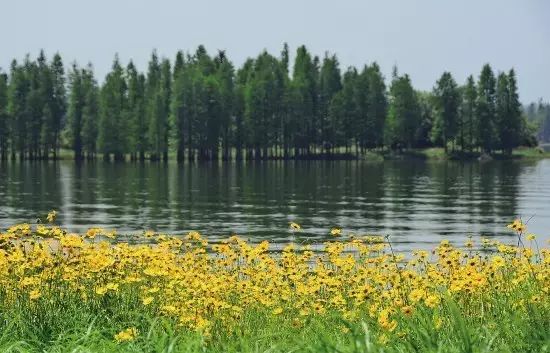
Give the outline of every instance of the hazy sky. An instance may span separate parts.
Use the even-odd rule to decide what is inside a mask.
[[[550,1],[544,0],[399,0],[371,1],[349,0],[328,1],[320,0],[218,0],[173,1],[165,0],[148,1],[132,0],[0,0],[0,24],[1,42],[0,67],[7,71],[12,58],[23,58],[27,52],[35,57],[41,47],[49,56],[59,50],[67,64],[75,59],[80,65],[92,61],[98,76],[102,78],[109,69],[116,51],[125,64],[131,57],[140,69],[145,69],[152,49],[156,48],[160,55],[173,59],[177,50],[194,51],[197,45],[204,44],[210,53],[223,48],[237,66],[248,57],[255,56],[263,49],[278,55],[284,42],[288,42],[293,52],[299,44],[305,44],[314,53],[322,56],[325,51],[337,53],[343,69],[349,65],[362,66],[365,62],[377,61],[388,78],[395,63],[401,72],[409,73],[415,86],[420,89],[431,89],[438,76],[445,70],[451,71],[460,84],[470,73],[478,75],[482,65],[488,61],[497,72],[515,67],[519,79],[520,97],[524,103],[540,98],[550,101]]]

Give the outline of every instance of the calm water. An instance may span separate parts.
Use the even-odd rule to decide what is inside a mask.
[[[504,225],[515,217],[530,218],[529,230],[548,240],[550,233],[550,160],[477,163],[406,161],[371,163],[353,161],[331,162],[272,162],[243,165],[234,163],[216,165],[138,164],[107,164],[100,162],[77,165],[72,162],[31,162],[0,164],[0,229],[17,222],[32,222],[37,216],[55,208],[60,212],[59,223],[71,230],[78,231],[97,225],[128,233],[151,229],[176,234],[195,229],[213,238],[220,238],[234,233],[256,240],[268,239],[279,242],[326,239],[329,228],[339,226],[350,232],[377,234],[391,234],[401,249],[429,246],[446,237],[461,243],[469,235],[484,235],[512,239]],[[304,232],[292,235],[288,230],[288,221],[296,221],[304,227]]]

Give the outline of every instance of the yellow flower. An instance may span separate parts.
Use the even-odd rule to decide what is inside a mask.
[[[526,231],[527,229],[526,225],[519,219],[517,219],[512,222],[512,223],[507,225],[507,228],[514,230],[519,233],[522,233]]]
[[[401,310],[404,315],[409,316],[413,313],[413,308],[410,306],[404,306]]]
[[[49,223],[53,223],[55,221],[57,214],[58,213],[54,210],[53,210],[49,212],[46,218]]]
[[[300,225],[294,222],[291,222],[290,225],[290,229],[294,231],[297,231],[302,229]]]
[[[435,308],[440,302],[440,298],[436,295],[429,295],[424,301],[425,305],[431,308]]]
[[[502,257],[497,255],[498,256],[494,256],[491,261],[492,265],[498,268],[505,266],[505,261]]]
[[[114,291],[118,291],[119,287],[119,284],[115,283],[108,283],[106,287],[109,290]]]
[[[41,297],[41,294],[39,290],[32,290],[29,294],[30,301],[31,300],[35,300]]]
[[[340,228],[335,228],[337,227],[333,228],[332,228],[330,232],[331,235],[336,237],[341,235],[342,233],[342,229]]]
[[[100,295],[104,295],[108,290],[108,288],[106,287],[96,287],[95,292],[96,294]]]
[[[143,305],[147,306],[148,305],[152,302],[153,302],[154,298],[152,297],[145,297],[147,298],[143,298],[142,301]]]
[[[417,302],[421,300],[424,296],[424,292],[422,290],[418,289],[413,289],[409,294],[409,299],[413,302]]]
[[[531,241],[536,239],[536,238],[535,234],[531,234],[533,233],[529,234],[526,236],[526,239]]]
[[[280,307],[275,308],[272,312],[274,315],[278,315],[282,313],[283,311],[284,310]]]
[[[111,238],[112,239],[116,238],[116,234],[117,234],[116,230],[111,230],[113,231],[104,233],[105,237]]]
[[[91,228],[87,230],[86,235],[89,238],[93,239],[99,234],[103,233],[103,230],[100,228],[94,227],[96,228]]]
[[[137,329],[135,327],[131,327],[124,330],[114,335],[114,337],[115,341],[119,343],[133,340],[137,337],[138,333]]]

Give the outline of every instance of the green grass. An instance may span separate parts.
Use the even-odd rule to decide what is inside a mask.
[[[109,311],[110,306],[92,311],[80,305],[77,298],[67,299],[65,304],[40,302],[44,309],[40,315],[22,305],[2,309],[0,315],[0,352],[212,352],[319,352],[323,353],[336,352],[348,353],[371,352],[450,352],[550,352],[550,318],[547,312],[532,311],[529,315],[519,315],[510,304],[522,298],[508,298],[495,308],[487,308],[483,317],[466,319],[462,314],[464,308],[459,309],[453,301],[447,299],[438,314],[452,318],[442,327],[436,330],[433,310],[419,310],[409,318],[401,319],[399,325],[405,336],[400,338],[398,333],[392,334],[385,344],[380,343],[375,321],[367,316],[360,324],[350,325],[340,319],[338,315],[327,315],[321,319],[313,317],[302,327],[293,327],[282,317],[276,317],[267,312],[248,312],[235,332],[214,332],[211,337],[203,337],[199,334],[183,330],[170,320],[143,316],[143,311],[138,308],[127,307],[123,310]],[[125,326],[136,326],[140,334],[135,341],[118,344],[113,339],[113,335]],[[350,330],[346,333],[342,332],[343,327]]]

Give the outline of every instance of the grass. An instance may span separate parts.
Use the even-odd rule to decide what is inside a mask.
[[[334,239],[316,250],[309,245],[289,245],[279,253],[269,252],[269,243],[250,244],[236,237],[213,245],[195,231],[178,238],[147,231],[124,242],[115,240],[116,233],[94,228],[82,235],[68,233],[56,226],[15,225],[0,235],[0,352],[350,352],[550,352],[550,249],[538,244],[535,235],[527,233],[526,225],[517,220],[508,226],[517,236],[512,245],[484,239],[454,246],[444,241],[431,252],[417,251],[407,255],[393,253],[389,238],[350,235],[340,228],[329,231]],[[300,231],[300,225],[291,224],[292,231]],[[52,212],[47,219],[53,222],[56,214]]]

